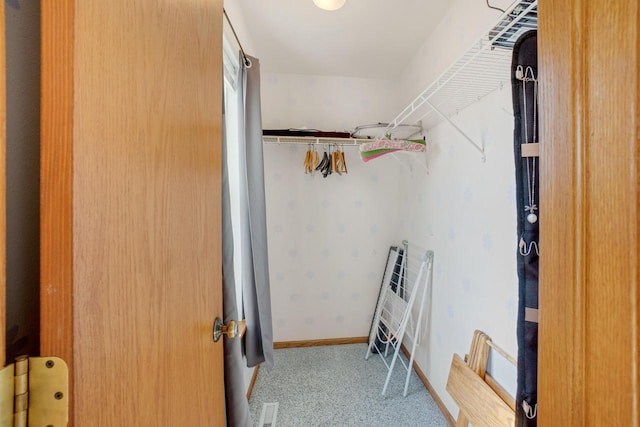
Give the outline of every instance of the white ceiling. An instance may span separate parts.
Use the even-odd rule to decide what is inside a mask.
[[[398,77],[406,65],[424,43],[431,30],[439,23],[451,0],[348,0],[342,9],[332,12],[321,10],[314,5],[312,0],[236,0],[241,9],[247,28],[251,35],[264,72],[393,79]]]

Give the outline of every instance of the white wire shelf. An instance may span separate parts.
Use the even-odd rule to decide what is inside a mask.
[[[518,0],[510,6],[493,27],[483,35],[405,108],[388,126],[387,133],[405,123],[421,121],[426,132],[444,120],[450,123],[484,157],[484,147],[482,142],[477,142],[467,135],[451,118],[458,113],[497,89],[510,84],[510,75],[513,45],[519,36],[525,32],[537,28],[537,0]]]
[[[372,139],[341,138],[321,137],[307,137],[285,136],[263,136],[263,143],[282,144],[314,144],[321,145],[326,144],[344,146],[357,146],[363,143],[372,142]]]

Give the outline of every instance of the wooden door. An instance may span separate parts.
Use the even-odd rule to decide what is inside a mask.
[[[212,342],[212,326],[216,316],[222,317],[220,228],[222,81],[222,0],[155,0],[99,1],[49,0],[42,1],[42,38],[41,297],[42,301],[41,354],[62,356],[71,367],[72,423],[77,426],[224,426],[222,342]]]
[[[539,426],[640,426],[640,277],[638,265],[640,250],[639,206],[640,194],[640,7],[639,1],[579,0],[540,0],[539,57],[541,105],[541,226],[539,365]]]

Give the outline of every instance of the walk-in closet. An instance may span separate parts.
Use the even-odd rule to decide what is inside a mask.
[[[0,290],[0,425],[281,427],[318,426],[640,426],[639,270],[640,150],[640,3],[630,0],[111,0],[7,0],[0,3],[0,106]]]
[[[518,258],[528,256],[519,252],[516,179],[514,160],[514,102],[512,96],[512,66],[514,45],[523,33],[537,30],[537,1],[495,2],[460,0],[453,2],[407,2],[403,5],[363,4],[348,0],[341,9],[331,12],[320,10],[310,1],[299,4],[259,5],[247,2],[225,5],[243,49],[260,59],[265,191],[273,335],[276,351],[294,351],[298,346],[312,352],[316,346],[375,342],[375,323],[385,316],[385,275],[394,268],[390,250],[403,250],[419,259],[413,269],[407,267],[407,277],[395,283],[404,290],[419,273],[420,256],[428,251],[433,257],[421,283],[428,290],[411,302],[407,332],[386,322],[383,327],[392,345],[396,335],[404,336],[400,358],[421,376],[443,412],[443,426],[458,419],[458,405],[447,388],[453,354],[467,355],[476,330],[484,332],[495,345],[483,369],[512,396],[517,396],[517,326],[519,309]],[[403,20],[411,35],[399,34],[400,28],[384,31],[384,21],[362,28],[357,15],[374,14],[375,9],[386,10],[391,21]],[[402,400],[405,370],[399,361],[394,367],[401,379],[378,385],[377,395]],[[279,6],[290,11],[297,20],[313,19],[313,23],[292,22],[278,26]],[[370,39],[370,45],[349,52],[350,37]],[[309,48],[297,53],[300,45],[286,36],[300,31]],[[386,349],[361,352],[369,363]],[[405,305],[387,310],[388,316],[400,318]],[[526,424],[535,424],[535,395]],[[277,410],[288,424],[286,400]],[[336,422],[335,414],[325,418],[318,415],[319,424]],[[321,40],[339,50],[329,56]],[[344,418],[345,425],[358,425],[353,419],[376,421],[365,418]],[[394,359],[380,366],[384,378]],[[298,367],[314,377],[314,365]],[[530,63],[530,89],[537,76]],[[278,365],[269,380],[278,382]],[[259,390],[260,399],[268,399],[269,391]],[[391,56],[386,49],[395,42],[397,47]],[[401,295],[395,287],[387,295]],[[505,404],[513,412],[516,401]],[[253,407],[254,418],[263,414]]]
[[[638,395],[637,364],[637,242],[636,200],[638,180],[633,170],[637,162],[638,6],[636,2],[472,1],[381,2],[336,1],[332,11],[320,11],[308,2],[255,5],[247,1],[226,5],[247,50],[260,57],[265,191],[273,336],[276,349],[363,342],[365,347],[382,340],[382,348],[401,340],[407,363],[427,389],[449,425],[505,425],[575,425],[634,424]],[[403,249],[406,241],[432,253],[433,261],[426,301],[412,306],[408,323],[417,322],[418,334],[405,333],[394,301],[404,308],[408,299],[400,297],[405,276],[387,282],[391,251]],[[322,423],[332,424],[341,413],[345,425],[393,425],[370,412],[366,422],[336,404]],[[379,396],[401,395],[407,390],[387,378]],[[416,425],[438,424],[416,415]],[[380,368],[385,373],[396,360],[389,358]],[[269,380],[277,385],[279,375],[276,366]],[[302,369],[314,376],[312,364]],[[321,7],[333,2],[313,1]]]

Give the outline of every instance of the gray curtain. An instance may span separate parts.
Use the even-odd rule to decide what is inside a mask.
[[[223,301],[224,323],[228,324],[231,320],[238,320],[234,266],[233,247],[234,243],[233,238],[232,222],[229,187],[229,172],[227,152],[227,139],[225,121],[224,103],[223,101],[222,150],[222,257],[223,279]],[[246,397],[242,361],[242,354],[241,343],[239,339],[228,339],[224,338],[224,366],[225,396],[227,427],[252,427],[253,423],[250,417],[248,401]]]
[[[247,329],[244,343],[248,366],[252,367],[262,363],[270,370],[273,366],[273,338],[268,262],[263,152],[260,94],[260,65],[258,59],[249,56],[250,66],[245,64],[241,54],[237,86],[239,111],[240,191],[240,227],[241,231],[243,306]]]
[[[263,362],[270,370],[273,365],[273,343],[267,250],[261,115],[260,100],[259,61],[251,56],[252,66],[247,68],[241,57],[239,75],[237,79],[239,137],[237,142],[240,155],[240,215],[243,304],[244,313],[241,317],[237,311],[236,288],[234,269],[234,245],[229,184],[228,143],[225,125],[224,101],[223,106],[222,179],[222,250],[224,323],[244,317],[247,322],[247,330],[244,339],[248,367],[253,367]],[[249,427],[253,425],[245,392],[241,341],[237,339],[224,339],[225,398],[227,427]]]

